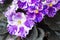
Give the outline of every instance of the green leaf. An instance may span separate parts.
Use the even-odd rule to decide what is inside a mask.
[[[38,33],[36,27],[34,26],[29,35],[30,36],[28,36],[23,40],[36,40],[36,39],[38,35]]]
[[[5,10],[6,12],[7,7],[9,7],[11,5],[12,1],[13,0],[5,0],[4,3],[5,4],[0,4],[0,11],[1,15]]]
[[[38,32],[39,37],[37,38],[35,39],[37,40],[43,40],[43,39],[45,35],[45,33],[43,29],[39,28],[38,27],[39,33]],[[40,34],[40,35],[39,36],[39,34]]]
[[[53,30],[60,30],[60,12],[58,11],[57,13],[53,18],[45,17],[44,21],[49,27],[50,28]]]
[[[7,25],[7,21],[6,16],[5,18],[3,14],[0,14],[0,35],[7,33],[6,27]]]

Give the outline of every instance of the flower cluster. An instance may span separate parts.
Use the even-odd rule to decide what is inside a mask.
[[[34,24],[33,20],[27,18],[27,16],[22,12],[16,12],[15,9],[16,11],[18,7],[15,2],[18,2],[14,0],[12,3],[13,4],[9,7],[8,7],[6,12],[4,12],[5,17],[7,17],[7,21],[8,23],[7,28],[8,32],[12,35],[18,35],[16,36],[26,37],[26,36],[29,32],[29,30],[31,30],[35,23]]]
[[[48,17],[54,17],[54,16],[56,13],[60,8],[60,1],[58,0],[13,0],[12,5],[9,6],[11,7],[8,7],[6,12],[4,12],[5,17],[7,17],[7,23],[8,21],[7,29],[10,34],[13,35],[24,37],[26,37],[26,36],[29,32],[30,29],[31,31],[32,27],[36,24],[34,23],[41,22],[45,15],[48,15]],[[17,9],[25,9],[23,10],[27,13],[25,14],[22,12],[16,12]]]

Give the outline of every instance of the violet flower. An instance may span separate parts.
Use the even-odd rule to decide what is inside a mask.
[[[29,30],[31,30],[35,23],[33,23],[35,22],[31,20],[26,18],[27,17],[23,14],[25,13],[21,13],[20,12],[16,13],[12,13],[10,16],[6,17],[9,19],[7,19],[8,23],[7,29],[10,34],[12,35],[21,36],[19,37],[24,37],[25,38],[29,32]],[[15,25],[15,26],[14,27],[14,25]]]
[[[17,3],[19,8],[24,9],[29,7],[27,6],[35,6],[37,4],[39,4],[37,3],[41,1],[39,0],[23,0],[25,1],[21,0],[17,0],[19,1]]]
[[[41,5],[39,6],[30,6],[26,9],[28,10],[26,13],[28,18],[33,20],[35,22],[41,22],[44,17],[45,14],[42,12],[43,8],[43,6]]]
[[[46,5],[48,7],[46,8],[48,17],[53,17],[57,14],[56,13],[60,8],[60,1],[58,0],[44,0],[46,1],[42,2],[45,8]]]
[[[12,5],[11,5],[8,7],[6,12],[4,12],[4,14],[7,19],[8,24],[7,27],[8,32],[12,35],[21,36],[19,37],[24,37],[25,38],[29,32],[29,30],[31,30],[34,25],[35,24],[33,20],[27,18],[25,14],[23,13],[18,12],[16,13],[17,8],[18,8],[17,4],[17,0],[13,0]]]

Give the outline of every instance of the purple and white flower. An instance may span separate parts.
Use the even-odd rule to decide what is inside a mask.
[[[43,7],[47,6],[47,9],[46,7],[48,17],[54,17],[56,13],[60,8],[60,1],[58,0],[46,0],[43,2],[41,3],[45,6]]]
[[[26,37],[29,32],[29,30],[31,30],[34,25],[35,24],[33,20],[27,18],[25,14],[20,12],[18,12],[16,13],[17,8],[18,10],[17,0],[13,0],[12,5],[11,5],[8,7],[6,12],[4,12],[4,14],[7,19],[8,24],[7,27],[8,32],[12,35],[21,36],[22,37]]]
[[[41,22],[44,17],[45,14],[42,11],[43,10],[43,6],[40,5],[40,6],[29,6],[29,8],[27,9],[28,11],[26,12],[28,18],[34,20],[34,22]],[[41,7],[40,6],[41,6]]]
[[[35,23],[33,23],[35,22],[31,20],[26,18],[26,14],[25,16],[24,13],[17,12],[19,13],[13,13],[9,16],[7,17],[8,19],[7,18],[8,24],[7,29],[10,34],[23,37],[26,37],[29,32],[29,30],[31,30]]]
[[[29,7],[27,6],[35,6],[37,3],[37,6],[40,1],[41,0],[39,0],[18,0],[18,2],[17,3],[19,8],[24,9]]]

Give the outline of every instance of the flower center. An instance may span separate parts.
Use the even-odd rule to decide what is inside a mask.
[[[19,19],[17,23],[18,23],[19,26],[21,23],[21,21]]]
[[[35,13],[38,13],[38,10],[34,10]]]
[[[52,7],[53,5],[54,4],[50,3],[49,6]]]

